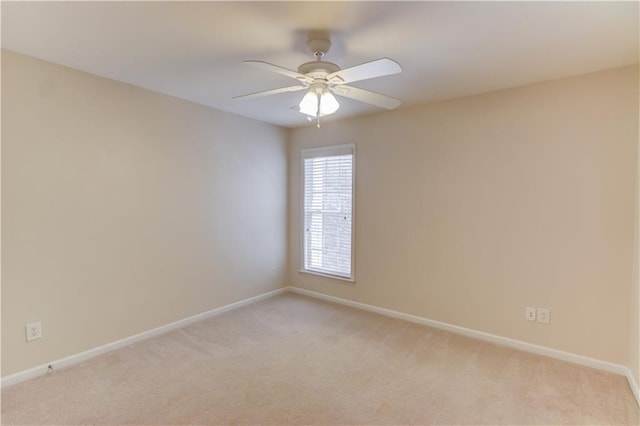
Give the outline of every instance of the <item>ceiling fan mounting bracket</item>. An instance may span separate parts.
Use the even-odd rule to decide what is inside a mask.
[[[307,46],[316,57],[320,60],[329,50],[331,46],[330,40],[326,38],[312,38],[307,41]]]

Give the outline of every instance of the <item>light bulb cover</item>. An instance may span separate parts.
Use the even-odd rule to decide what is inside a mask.
[[[320,117],[331,114],[337,111],[340,105],[335,97],[328,89],[326,85],[318,84],[312,85],[299,104],[299,111],[304,114],[311,117]]]
[[[321,95],[320,102],[320,116],[328,115],[336,112],[340,106],[337,100],[333,94],[327,90]]]
[[[299,104],[299,108],[300,112],[304,114],[309,116],[316,117],[318,110],[318,96],[315,92],[310,90],[305,95]]]

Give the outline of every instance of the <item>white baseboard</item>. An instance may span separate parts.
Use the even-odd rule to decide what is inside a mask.
[[[627,368],[626,377],[633,394],[639,406],[640,406],[640,387],[633,374],[629,368]]]
[[[12,374],[1,379],[0,388],[8,386],[33,378],[46,374],[50,365],[56,369],[76,364],[97,356],[132,344],[170,331],[240,307],[286,292],[288,288],[281,288],[226,305],[165,325],[137,334],[76,354],[47,363],[27,370]]]
[[[640,389],[629,368],[622,365],[567,352],[547,347],[463,327],[400,312],[367,304],[295,287],[287,287],[288,291],[360,309],[403,320],[428,326],[473,338],[523,351],[569,362],[575,364],[593,368],[624,376],[627,378],[637,403],[640,407]]]

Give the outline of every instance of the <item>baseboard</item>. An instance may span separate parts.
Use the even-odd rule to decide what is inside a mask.
[[[27,370],[12,374],[1,379],[0,388],[8,386],[33,378],[46,374],[50,365],[55,369],[73,365],[97,356],[167,332],[211,317],[225,312],[245,306],[270,297],[286,292],[288,288],[281,288],[226,305],[168,324],[137,334],[79,353],[44,364]]]
[[[640,406],[640,387],[633,374],[629,368],[627,368],[626,377],[633,394],[639,406]]]
[[[286,289],[291,292],[341,304],[399,319],[428,326],[488,342],[527,352],[565,361],[575,364],[609,372],[627,377],[630,386],[638,404],[640,407],[640,389],[629,368],[622,365],[567,352],[547,347],[492,334],[421,317],[363,303],[328,295],[321,293],[290,286]]]

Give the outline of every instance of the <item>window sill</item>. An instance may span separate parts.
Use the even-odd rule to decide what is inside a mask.
[[[355,283],[355,279],[351,278],[343,277],[335,275],[327,274],[319,272],[307,270],[300,269],[298,272],[300,273],[317,276],[333,279],[350,283]]]

